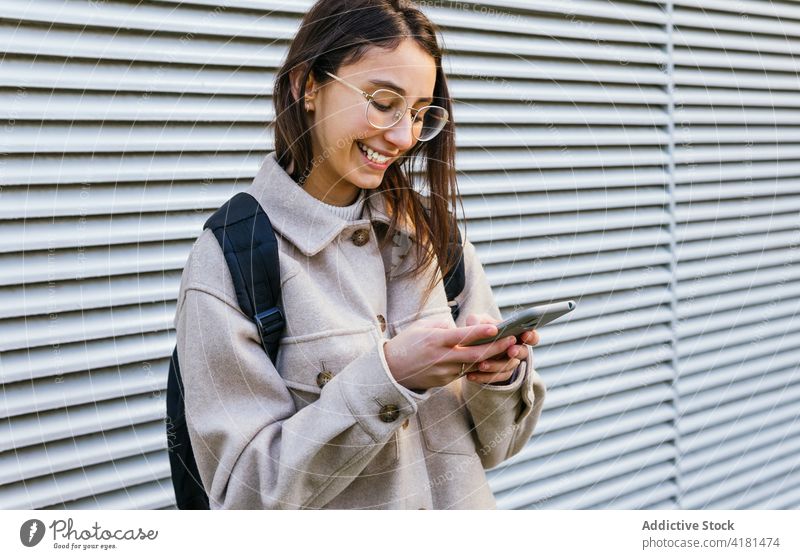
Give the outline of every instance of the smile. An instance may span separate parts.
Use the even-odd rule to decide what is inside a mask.
[[[379,164],[383,165],[390,161],[393,158],[386,156],[382,155],[368,147],[364,145],[359,142],[355,142],[361,151],[365,154],[367,158]]]

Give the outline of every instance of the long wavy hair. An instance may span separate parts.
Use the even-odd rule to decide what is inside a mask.
[[[404,39],[411,38],[435,60],[436,78],[432,103],[443,107],[452,115],[452,103],[445,75],[442,68],[442,52],[437,39],[438,28],[409,0],[319,0],[306,14],[275,79],[273,101],[275,113],[274,127],[276,159],[297,183],[302,185],[314,165],[310,132],[312,123],[304,108],[305,85],[310,73],[321,86],[332,79],[325,72],[336,73],[341,66],[358,62],[372,47],[395,49]],[[419,142],[387,168],[376,194],[384,197],[391,219],[388,231],[381,242],[381,248],[395,236],[403,215],[413,227],[416,240],[416,263],[397,277],[422,275],[436,257],[443,275],[457,263],[456,253],[448,250],[448,242],[457,227],[455,210],[458,197],[454,166],[455,152],[454,124],[451,117],[442,131],[430,141]],[[418,157],[428,194],[427,203],[414,184],[412,169]],[[423,306],[442,276],[434,269],[424,293]],[[296,69],[301,76],[299,96],[296,100],[292,93],[291,72]],[[429,208],[427,217],[423,204]]]

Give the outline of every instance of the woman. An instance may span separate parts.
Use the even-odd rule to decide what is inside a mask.
[[[454,142],[451,104],[433,24],[409,2],[402,0],[321,0],[307,13],[275,81],[275,151],[269,154],[248,190],[267,212],[279,240],[282,299],[286,325],[274,365],[263,350],[255,324],[240,311],[225,259],[211,230],[204,231],[193,247],[182,278],[176,315],[177,345],[185,387],[186,413],[194,454],[212,508],[496,508],[484,472],[519,452],[533,433],[546,391],[533,366],[532,346],[539,342],[535,332],[469,348],[462,344],[494,334],[501,316],[472,243],[463,242],[466,286],[456,300],[461,312],[454,324],[440,273],[453,265],[445,245],[454,224],[450,207],[455,207]],[[422,158],[429,196],[417,194],[410,180],[413,160]]]

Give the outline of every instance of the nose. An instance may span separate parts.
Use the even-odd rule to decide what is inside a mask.
[[[401,151],[406,151],[412,147],[417,141],[412,132],[412,123],[413,117],[408,109],[399,122],[385,132],[385,138],[394,145]]]

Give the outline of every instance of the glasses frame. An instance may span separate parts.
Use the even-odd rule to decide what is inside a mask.
[[[416,139],[423,142],[432,140],[443,130],[449,120],[449,112],[443,107],[436,105],[427,105],[418,109],[409,106],[407,100],[397,92],[393,90],[384,88],[378,89],[372,94],[368,93],[351,83],[337,76],[330,72],[324,72],[328,75],[353,90],[361,94],[367,101],[365,108],[365,117],[371,126],[377,129],[388,129],[393,127],[401,121],[407,112],[412,111],[412,124],[415,122],[420,111],[427,108],[433,108],[438,109],[444,112],[445,118],[444,123],[434,136],[424,140],[415,136]],[[405,102],[406,108],[395,122],[388,126],[378,126],[373,124],[370,120],[368,114],[370,104],[373,102],[374,95],[380,91],[388,91],[397,95]]]

